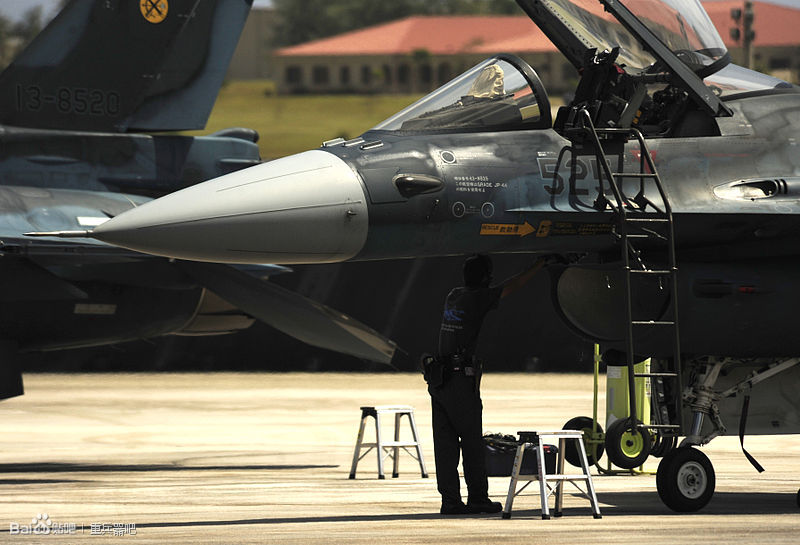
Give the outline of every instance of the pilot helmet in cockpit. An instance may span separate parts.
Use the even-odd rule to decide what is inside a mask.
[[[487,98],[492,99],[504,96],[505,92],[504,87],[504,72],[502,68],[496,64],[492,64],[483,68],[483,69],[473,83],[467,95],[476,98]]]

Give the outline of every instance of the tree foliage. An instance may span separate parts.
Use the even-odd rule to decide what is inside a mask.
[[[292,45],[414,15],[496,14],[522,14],[514,0],[393,0],[389,1],[361,0],[273,0],[277,18],[275,41],[277,46]]]
[[[42,29],[44,25],[44,19],[42,7],[37,5],[32,7],[26,11],[22,18],[17,22],[13,22],[5,16],[0,15],[0,67],[5,67],[20,52],[29,44]]]

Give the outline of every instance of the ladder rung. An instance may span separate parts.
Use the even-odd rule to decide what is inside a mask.
[[[420,443],[413,441],[382,441],[380,446],[385,448],[392,447],[405,447],[418,446]],[[360,444],[360,448],[374,448],[379,445],[376,443],[367,443],[363,442]]]
[[[657,321],[637,320],[630,322],[634,325],[648,325],[659,326],[666,325],[671,326],[675,325],[675,321]]]
[[[629,238],[637,239],[648,238],[658,238],[653,235],[645,234],[626,234],[628,235],[623,235]]]
[[[679,429],[680,427],[679,425],[671,424],[660,424],[662,425],[654,424],[649,424],[640,426],[649,429]]]
[[[554,475],[546,474],[546,481],[570,481],[585,480],[589,481],[590,477],[584,474],[558,474]],[[534,477],[538,480],[538,475],[533,474],[527,475],[527,477]],[[522,478],[523,474],[518,477]]]
[[[670,274],[674,271],[666,270],[631,270],[630,272],[633,274],[656,274],[661,275],[666,274]]]
[[[635,373],[634,376],[636,378],[645,378],[650,377],[654,378],[663,377],[669,377],[676,378],[678,374],[674,373]]]
[[[666,218],[634,218],[626,216],[626,221],[633,222],[649,222],[668,223],[671,221]]]

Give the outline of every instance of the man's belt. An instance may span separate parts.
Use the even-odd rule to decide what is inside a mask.
[[[478,369],[474,367],[470,366],[462,366],[460,367],[449,367],[448,369],[454,372],[463,372],[465,376],[476,376],[478,373]]]

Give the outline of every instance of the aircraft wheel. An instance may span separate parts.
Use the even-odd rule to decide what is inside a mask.
[[[677,446],[678,436],[660,435],[651,448],[650,455],[661,458]]]
[[[604,451],[603,443],[588,443],[587,440],[592,434],[592,419],[588,417],[576,417],[571,419],[564,425],[562,429],[569,430],[579,430],[584,432],[584,445],[586,450],[588,465],[593,465],[602,458]],[[576,467],[581,467],[580,455],[573,441],[569,441],[565,446],[565,458],[567,462]],[[598,422],[597,430],[601,435],[604,431]]]
[[[637,427],[640,421],[630,418],[623,418],[613,422],[606,433],[605,446],[609,459],[614,465],[626,469],[632,469],[642,465],[649,455],[652,443],[650,432],[646,429]]]
[[[800,488],[798,491],[796,500],[797,500],[798,507],[800,507]]]
[[[657,472],[656,482],[659,495],[665,505],[676,512],[695,512],[704,507],[710,500],[713,495],[715,487],[715,473],[712,465],[707,456],[695,448],[684,447],[675,449],[666,454],[660,463]]]

